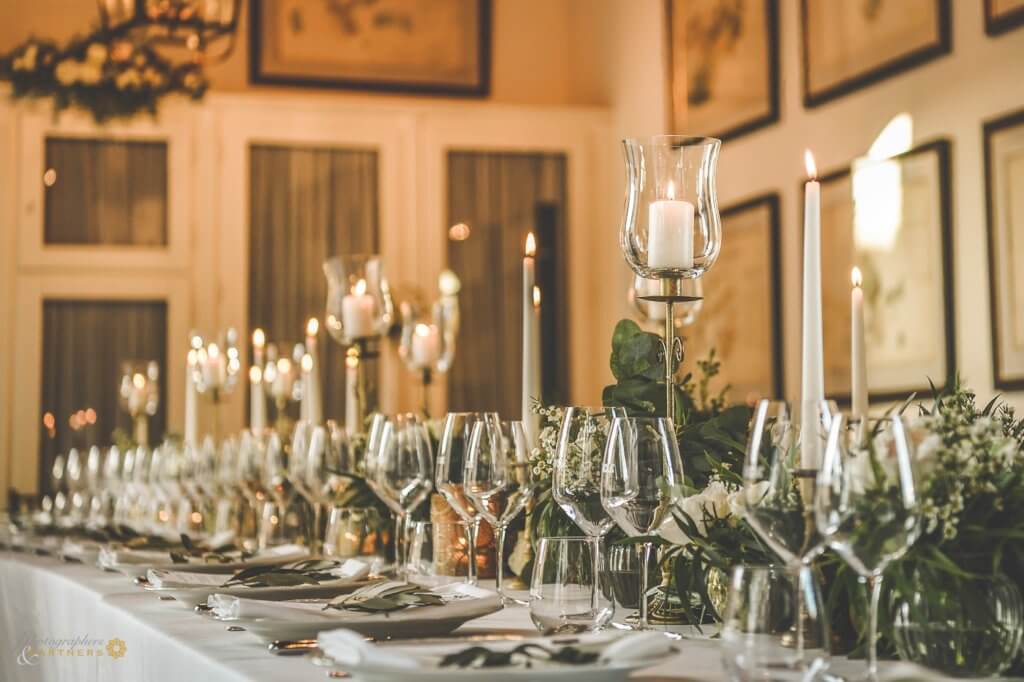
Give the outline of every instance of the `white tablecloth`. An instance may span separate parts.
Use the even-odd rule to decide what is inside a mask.
[[[58,681],[62,682],[237,681],[298,682],[327,679],[324,671],[303,658],[271,656],[263,644],[247,632],[229,632],[224,624],[196,614],[174,602],[164,601],[134,585],[122,575],[104,572],[93,566],[61,563],[57,559],[0,551],[0,648],[0,682]],[[690,639],[680,642],[680,655],[635,677],[641,680],[684,680],[710,682],[724,680],[716,642]],[[91,640],[99,644],[73,649],[79,654],[98,645],[105,655],[55,655],[29,659],[21,654],[25,648],[42,640]],[[471,629],[521,630],[535,634],[525,607],[512,607],[471,623]],[[126,646],[125,656],[114,659],[105,653],[106,644],[113,639],[122,639]],[[861,663],[837,661],[834,667],[845,673],[857,673]],[[939,679],[915,674],[913,680]]]

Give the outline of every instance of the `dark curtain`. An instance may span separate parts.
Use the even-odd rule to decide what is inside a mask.
[[[46,169],[44,176],[45,196],[44,236],[46,244],[82,244],[160,246],[167,245],[167,145],[162,142],[116,141],[50,137],[45,143]]]
[[[327,283],[321,266],[327,258],[339,255],[378,252],[378,154],[373,150],[313,148],[255,145],[250,148],[250,200],[251,204],[249,327],[264,329],[269,343],[284,344],[289,355],[292,344],[303,341],[307,319],[315,316],[322,322],[319,343],[325,419],[344,416],[344,350],[327,335],[323,327]],[[367,372],[377,372],[376,361],[368,361]]]
[[[72,447],[85,447],[112,442],[111,433],[118,427],[132,434],[131,418],[120,408],[118,395],[123,362],[156,360],[160,367],[160,407],[149,423],[150,443],[157,443],[163,438],[166,420],[166,367],[167,308],[163,301],[123,301],[45,300],[43,306],[43,341],[40,426],[44,415],[54,415],[54,432],[41,428],[39,467],[41,487],[46,492],[49,485],[49,470],[56,453],[65,453]],[[70,429],[69,418],[73,413],[90,408],[96,411],[96,423],[77,431]]]
[[[496,410],[507,417],[521,414],[522,299],[522,263],[526,235],[532,230],[537,238],[537,283],[542,292],[541,348],[544,402],[561,402],[568,393],[565,348],[567,318],[565,265],[567,212],[566,159],[563,154],[458,151],[448,153],[448,224],[464,223],[471,228],[468,239],[448,242],[448,263],[462,281],[460,300],[462,319],[455,362],[448,378],[450,410]]]

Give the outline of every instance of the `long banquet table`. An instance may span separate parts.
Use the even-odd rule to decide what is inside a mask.
[[[0,646],[7,648],[0,653],[2,682],[43,681],[91,682],[184,680],[233,682],[237,681],[298,682],[327,679],[326,671],[302,657],[271,656],[264,644],[246,632],[229,632],[223,623],[196,614],[173,601],[164,601],[134,585],[128,578],[87,565],[63,563],[53,558],[0,550]],[[680,642],[680,653],[668,661],[639,673],[634,679],[713,682],[726,679],[719,660],[718,644],[711,640],[689,639]],[[101,651],[111,639],[122,639],[126,646],[122,657],[86,655],[90,647],[71,648],[77,655],[50,655],[34,658],[21,655],[26,646],[53,639],[100,642]],[[519,630],[535,635],[526,608],[512,607],[472,623],[472,629]],[[918,670],[895,677],[897,669],[890,664],[887,679],[939,680]],[[860,663],[837,661],[832,668],[854,674],[860,669]]]

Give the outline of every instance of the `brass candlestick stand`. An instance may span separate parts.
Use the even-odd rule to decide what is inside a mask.
[[[641,300],[664,303],[665,307],[664,334],[663,340],[665,365],[666,405],[666,417],[675,419],[675,392],[674,377],[676,371],[683,360],[684,351],[682,338],[675,335],[674,304],[680,303],[700,301],[703,297],[682,294],[684,278],[661,278],[660,283],[661,290],[659,294],[640,296]]]

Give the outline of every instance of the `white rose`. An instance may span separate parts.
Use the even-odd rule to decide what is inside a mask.
[[[86,53],[86,61],[96,65],[102,65],[107,60],[108,52],[107,48],[103,45],[98,43],[93,43],[88,46]]]
[[[728,517],[731,513],[729,502],[729,491],[725,484],[719,480],[713,480],[700,495],[704,498],[704,504],[708,513],[719,518],[724,519]]]
[[[659,527],[658,531],[661,537],[670,542],[677,545],[685,545],[690,543],[690,539],[688,535],[682,531],[675,519],[673,514],[666,516]]]
[[[56,66],[55,75],[58,81],[65,85],[70,85],[74,83],[78,80],[79,76],[80,67],[79,63],[73,60],[63,60]]]
[[[97,64],[90,62],[79,65],[79,79],[86,84],[94,84],[99,82],[102,77],[102,68]]]

